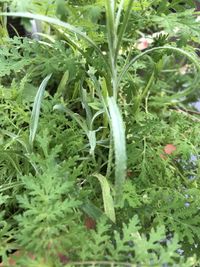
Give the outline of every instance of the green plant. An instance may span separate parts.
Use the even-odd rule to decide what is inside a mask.
[[[194,3],[190,1],[134,1],[130,0],[112,1],[105,0],[81,1],[24,1],[0,1],[4,4],[8,3],[11,12],[1,13],[2,21],[6,16],[23,17],[22,23],[27,27],[27,19],[35,19],[41,21],[42,32],[38,33],[39,40],[18,37],[2,39],[0,58],[0,72],[1,142],[0,175],[2,183],[2,224],[7,226],[3,228],[2,243],[6,244],[1,253],[4,262],[9,263],[9,254],[17,249],[23,255],[15,260],[18,266],[36,265],[59,266],[63,264],[58,255],[67,257],[68,266],[105,266],[159,266],[167,264],[171,266],[196,266],[199,261],[198,244],[199,175],[199,114],[189,108],[190,101],[198,97],[199,61],[194,47],[199,41],[198,22],[195,18]],[[166,145],[173,147],[173,151],[166,153]]]
[[[170,46],[156,47],[148,50],[140,55],[137,56],[124,66],[120,74],[118,74],[117,65],[119,55],[119,51],[127,25],[133,3],[133,1],[129,1],[125,11],[124,17],[120,26],[119,24],[122,16],[123,4],[123,0],[119,5],[118,11],[116,14],[116,5],[115,1],[106,1],[107,30],[108,40],[108,48],[109,60],[107,61],[97,45],[86,35],[77,28],[69,24],[56,19],[39,15],[20,13],[7,13],[7,15],[14,16],[21,16],[40,20],[63,27],[73,34],[76,34],[89,43],[97,52],[104,62],[106,74],[105,78],[107,82],[106,86],[108,99],[103,100],[108,102],[108,106],[110,118],[111,136],[111,147],[112,145],[112,140],[114,141],[116,165],[115,182],[115,189],[118,193],[116,196],[116,204],[120,204],[122,197],[123,182],[125,178],[126,163],[125,142],[125,135],[120,112],[116,102],[120,83],[122,79],[132,64],[141,57],[147,53],[150,53],[156,50],[166,50],[175,51],[180,53],[187,57],[199,67],[198,62],[194,55],[185,51],[180,48]],[[183,96],[188,93],[188,89],[182,93]],[[120,139],[124,141],[119,142]],[[110,153],[111,157],[112,153]]]

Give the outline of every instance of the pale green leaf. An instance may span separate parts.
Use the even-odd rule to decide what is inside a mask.
[[[118,106],[114,98],[115,97],[108,97],[108,104],[110,115],[111,133],[112,131],[114,141],[115,161],[115,188],[116,200],[115,198],[116,205],[120,205],[122,201],[123,191],[123,187],[126,175],[126,168],[127,160],[126,151],[125,130],[121,114]]]
[[[36,134],[36,133],[38,126],[40,112],[41,104],[43,98],[44,92],[48,82],[52,75],[53,74],[50,74],[43,80],[39,88],[34,101],[32,113],[31,112],[30,129],[29,142],[32,147],[32,143],[33,144]]]
[[[94,176],[95,177],[98,179],[101,185],[102,193],[103,197],[103,201],[105,213],[111,221],[115,222],[116,220],[115,215],[114,204],[110,189],[110,186],[105,176],[101,175],[102,174],[95,173]]]
[[[90,146],[90,154],[94,156],[94,152],[96,145],[96,132],[95,131],[91,131],[91,129],[88,133],[88,137]]]
[[[69,79],[69,71],[67,70],[63,75],[61,80],[58,86],[56,94],[59,96],[62,96],[65,90],[65,88]]]

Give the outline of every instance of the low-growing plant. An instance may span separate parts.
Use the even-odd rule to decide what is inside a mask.
[[[199,68],[199,60],[195,48],[199,42],[199,24],[193,1],[108,0],[74,1],[23,1],[1,0],[1,23],[0,80],[1,144],[0,170],[1,188],[1,249],[2,265],[30,266],[199,266],[199,222],[198,218],[199,202],[199,113],[189,105],[198,98]],[[30,19],[40,21],[38,31],[33,34],[38,39],[15,37],[9,38],[5,20],[11,16],[22,18],[21,22],[28,31],[30,27]]]

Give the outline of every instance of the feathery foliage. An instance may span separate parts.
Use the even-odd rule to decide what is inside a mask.
[[[86,1],[44,0],[0,0],[0,121],[1,125],[0,136],[0,226],[0,258],[3,266],[33,266],[50,267],[73,266],[173,266],[191,267],[200,265],[199,239],[200,164],[199,111],[191,104],[199,98],[198,86],[200,81],[198,52],[199,38],[199,21],[194,1],[140,0],[90,0]],[[11,17],[14,21],[17,16],[27,31],[27,37],[16,36],[10,39],[8,25]],[[37,30],[29,35],[31,20],[37,20]]]

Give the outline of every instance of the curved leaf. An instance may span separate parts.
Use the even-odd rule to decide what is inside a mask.
[[[161,46],[159,47],[155,47],[147,50],[133,58],[130,62],[125,65],[122,70],[118,79],[117,86],[118,89],[119,87],[119,85],[123,77],[124,77],[131,66],[133,64],[139,59],[145,55],[157,50],[171,50],[179,53],[185,56],[195,65],[198,70],[200,70],[200,63],[197,57],[191,53],[188,52],[180,48],[169,46]],[[182,92],[183,95],[186,91],[187,92],[187,89]],[[189,94],[190,92],[190,91],[188,92]]]
[[[85,33],[81,31],[77,28],[70,24],[62,21],[56,18],[45,16],[44,15],[34,14],[26,12],[2,12],[1,11],[0,16],[5,16],[20,17],[32,19],[42,21],[62,27],[66,29],[70,32],[79,36],[83,39],[87,41],[99,54],[104,61],[104,62],[108,69],[110,68],[108,63],[98,46],[97,46],[93,40],[88,37]]]
[[[52,75],[53,74],[51,74],[47,76],[42,82],[35,97],[34,103],[33,105],[33,109],[31,115],[30,125],[30,129],[29,142],[32,147],[35,138],[36,132],[38,127],[39,117],[40,112],[41,104],[43,98],[44,92],[48,82]]]
[[[115,215],[114,204],[112,196],[110,190],[110,186],[105,176],[96,173],[96,174],[92,175],[98,179],[101,185],[102,192],[103,198],[104,207],[105,213],[108,217],[108,218],[114,222],[116,221]]]
[[[123,187],[126,175],[126,160],[127,162],[126,151],[125,130],[123,122],[121,113],[115,100],[114,97],[108,97],[108,104],[110,115],[110,123],[111,125],[114,143],[115,159],[115,195],[116,193],[115,199],[116,205],[120,205],[121,201],[122,201],[123,191]]]

